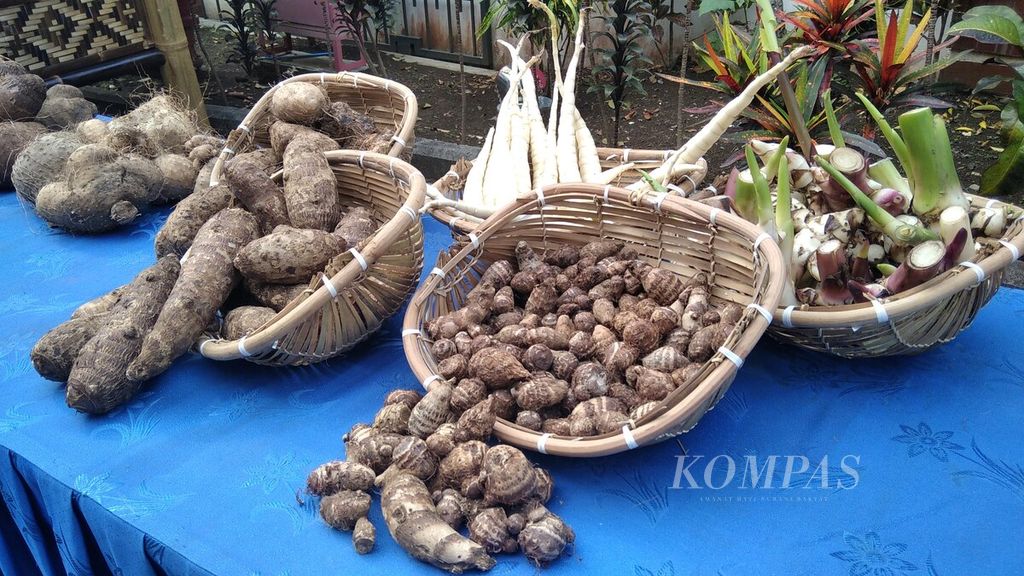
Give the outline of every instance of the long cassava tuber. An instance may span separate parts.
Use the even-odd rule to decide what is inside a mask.
[[[152,331],[146,336],[140,353],[127,369],[128,378],[135,381],[145,381],[165,371],[175,359],[185,353],[211,321],[240,278],[232,263],[240,249],[258,235],[258,225],[254,216],[238,208],[228,208],[221,211],[202,226],[182,264],[180,276],[163,307]]]
[[[119,300],[110,311],[109,318],[95,335],[82,349],[75,362],[68,378],[66,399],[69,406],[79,411],[94,414],[105,413],[125,403],[137,393],[142,383],[128,380],[125,371],[142,347],[143,339],[151,329],[178,276],[180,266],[176,256],[170,255],[161,259],[153,266],[144,270],[125,288]]]

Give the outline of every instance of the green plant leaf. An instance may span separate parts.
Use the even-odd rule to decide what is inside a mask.
[[[965,15],[965,19],[953,25],[949,30],[948,34],[959,34],[977,39],[981,41],[990,42],[997,38],[996,42],[1008,43],[1017,46],[1021,46],[1021,34],[1018,16],[1018,24],[1005,17],[988,14],[979,15],[969,18]]]
[[[1016,190],[1021,180],[1024,176],[1024,125],[1018,120],[1011,129],[1008,141],[1004,151],[998,158],[994,164],[985,170],[982,176],[980,186],[980,194],[985,196],[1003,194],[1007,194]]]
[[[739,3],[734,0],[701,0],[699,10],[699,14],[702,15],[717,11],[732,11],[736,9]]]

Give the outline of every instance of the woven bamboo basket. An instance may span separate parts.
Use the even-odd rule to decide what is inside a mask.
[[[650,171],[660,166],[674,151],[650,150],[637,150],[613,148],[598,148],[597,152],[601,162],[601,167],[606,170],[630,162],[635,163],[635,168],[624,172],[611,182],[612,186],[624,187],[641,179],[639,170]],[[474,231],[481,223],[480,218],[475,218],[451,207],[439,207],[428,210],[432,217],[451,229],[453,235],[457,237]],[[441,194],[451,199],[457,199],[461,192],[465,174],[460,174],[454,165],[451,170],[439,179],[433,185]],[[706,175],[708,166],[703,158],[697,163],[701,168],[687,175],[678,186],[686,195],[694,191]],[[467,163],[466,172],[472,163]]]
[[[761,231],[742,219],[706,205],[667,195],[639,196],[624,189],[591,184],[560,184],[544,188],[541,195],[522,198],[501,208],[470,236],[470,241],[441,256],[437,267],[412,298],[403,323],[403,341],[407,359],[417,378],[426,386],[437,386],[436,365],[425,327],[430,320],[460,307],[490,262],[513,257],[515,245],[522,240],[530,243],[534,250],[542,251],[566,244],[582,245],[596,239],[616,239],[634,246],[643,260],[688,277],[699,272],[708,274],[712,301],[734,302],[747,307],[744,315],[723,346],[691,382],[674,390],[655,410],[616,433],[590,437],[565,437],[542,434],[499,419],[494,432],[502,441],[526,449],[569,457],[592,457],[616,453],[656,442],[687,432],[726,392],[741,364],[768,326],[769,311],[777,305],[782,289],[782,260],[778,245],[760,241]]]
[[[233,156],[258,147],[270,147],[269,128],[273,120],[270,110],[270,103],[274,94],[281,86],[296,82],[306,82],[321,85],[325,88],[331,102],[341,101],[350,105],[354,110],[367,114],[382,133],[391,135],[392,145],[387,155],[408,160],[411,156],[418,108],[416,97],[410,89],[399,83],[367,74],[352,72],[341,72],[334,74],[318,73],[297,75],[282,81],[267,91],[253,107],[236,129],[229,134],[224,147],[215,162],[210,182],[219,182],[225,162]]]
[[[305,365],[325,360],[346,352],[378,329],[386,319],[398,311],[416,287],[422,270],[423,232],[418,212],[425,197],[425,182],[421,172],[400,159],[376,153],[352,151],[332,151],[325,153],[336,175],[338,192],[343,205],[367,207],[380,225],[374,235],[356,248],[335,258],[321,275],[312,279],[308,288],[266,324],[240,340],[204,339],[199,348],[202,355],[215,360],[232,360],[241,358],[264,365]]]
[[[969,326],[983,306],[993,297],[1000,285],[1006,268],[1024,252],[1024,219],[1019,218],[1009,226],[1001,240],[982,239],[983,249],[974,263],[959,265],[915,288],[872,303],[840,306],[802,308],[792,307],[776,309],[769,333],[775,339],[807,349],[849,358],[890,356],[916,354],[950,341]],[[993,201],[971,195],[972,207],[981,207]],[[1019,214],[1021,208],[1007,206]]]

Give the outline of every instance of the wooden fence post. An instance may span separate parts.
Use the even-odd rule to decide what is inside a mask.
[[[163,53],[165,60],[161,73],[167,88],[186,100],[187,104],[194,110],[201,125],[209,125],[208,119],[202,95],[196,74],[177,3],[172,0],[141,0],[148,32],[157,48]]]

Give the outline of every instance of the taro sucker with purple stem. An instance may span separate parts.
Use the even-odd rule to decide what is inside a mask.
[[[862,94],[856,94],[892,148],[897,162],[886,158],[870,164],[860,152],[845,145],[827,92],[823,97],[833,144],[817,144],[812,164],[787,146],[788,138],[778,143],[751,141],[745,149],[748,169],[732,171],[726,189],[738,214],[760,226],[779,243],[785,257],[786,286],[781,306],[835,306],[885,298],[921,285],[963,262],[972,262],[992,252],[1019,209],[995,202],[985,207],[972,206],[957,175],[945,121],[926,107],[900,114],[897,131]]]

